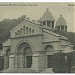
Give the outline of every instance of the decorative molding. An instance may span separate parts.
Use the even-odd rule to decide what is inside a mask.
[[[30,35],[22,36],[10,38],[11,39],[16,39],[23,38],[21,39],[26,38],[31,37],[31,38],[35,36],[37,37],[42,36],[44,35],[41,34],[37,34],[33,35]]]
[[[34,54],[40,53],[39,54],[43,53],[44,55],[45,51],[32,51],[33,55]]]
[[[41,43],[51,43],[60,42],[62,41],[59,40],[55,41],[50,41],[48,42],[44,41]]]

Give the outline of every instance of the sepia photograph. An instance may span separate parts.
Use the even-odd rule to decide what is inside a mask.
[[[0,73],[75,73],[75,24],[74,20],[75,16],[75,7],[74,9],[75,3],[73,2],[0,2]]]

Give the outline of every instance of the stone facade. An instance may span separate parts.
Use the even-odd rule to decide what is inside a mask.
[[[53,68],[51,67],[52,63],[51,61],[53,60],[49,61],[50,60],[52,55],[55,53],[62,51],[65,52],[69,52],[73,51],[72,45],[71,44],[67,39],[67,38],[63,36],[53,32],[54,30],[55,29],[44,25],[39,24],[41,23],[36,23],[26,19],[18,25],[13,29],[10,31],[11,35],[11,36],[7,41],[3,43],[3,50],[2,55],[3,55],[5,60],[4,61],[4,68],[8,69],[21,68],[25,68],[23,69],[29,68],[35,70],[37,72],[39,72],[43,70],[49,68]]]

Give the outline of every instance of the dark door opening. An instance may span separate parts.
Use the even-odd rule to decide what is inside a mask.
[[[47,66],[48,68],[52,68],[53,64],[53,55],[47,55],[47,63],[48,61]]]
[[[26,56],[26,68],[31,68],[32,62],[32,56]]]

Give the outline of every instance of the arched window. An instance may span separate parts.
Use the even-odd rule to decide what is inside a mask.
[[[34,32],[34,28],[32,31],[32,35]]]
[[[26,34],[28,34],[28,27],[26,27]]]
[[[25,35],[25,26],[23,26],[23,29]]]
[[[29,28],[29,34],[31,34],[31,28]]]

